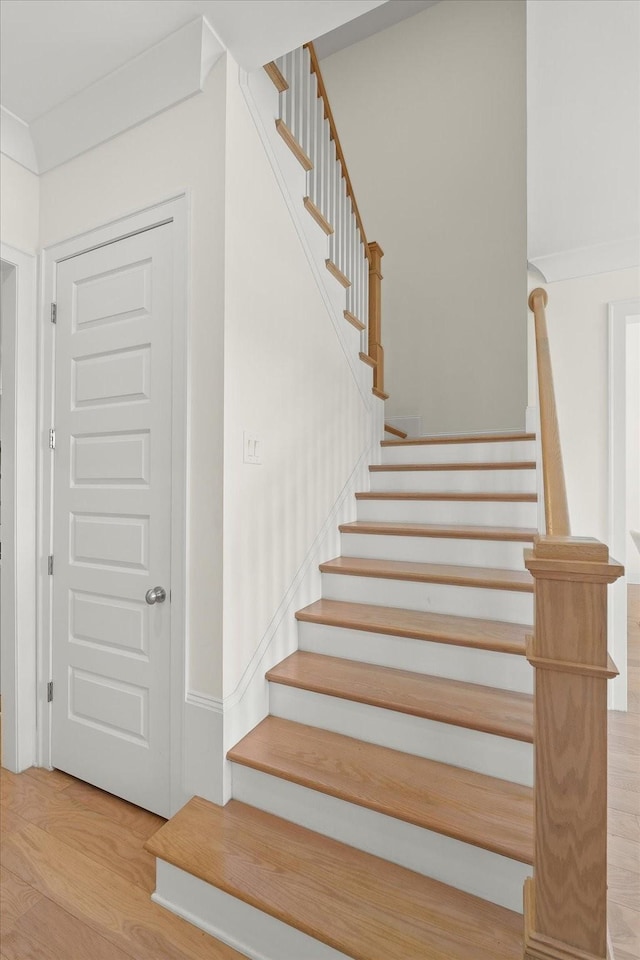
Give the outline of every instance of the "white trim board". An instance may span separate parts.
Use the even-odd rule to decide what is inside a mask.
[[[36,516],[36,298],[36,257],[2,244],[0,248],[1,260],[12,267],[7,282],[12,284],[13,310],[3,316],[2,347],[2,436],[3,444],[2,483],[3,523],[2,596],[1,600],[3,728],[3,765],[15,773],[34,765],[36,755],[36,708],[35,689],[36,655],[36,609],[34,601],[36,586],[35,520]]]
[[[625,564],[627,534],[625,521],[626,511],[626,334],[629,324],[640,322],[640,298],[609,303],[609,488],[608,497],[609,543],[611,555],[621,563]],[[620,672],[610,686],[609,708],[617,710],[627,710],[627,577],[623,577],[610,587],[608,611],[609,650]]]
[[[605,243],[538,256],[529,259],[529,264],[536,268],[547,283],[636,267],[640,264],[640,237],[636,236]]]
[[[206,78],[216,62],[225,53],[225,48],[206,19],[200,16],[115,70],[40,116],[29,125],[3,109],[3,125],[2,152],[36,173],[44,173],[108,140],[192,96],[202,92]]]
[[[188,302],[189,250],[189,194],[185,193],[45,248],[42,257],[42,300],[39,323],[39,391],[38,434],[42,441],[38,446],[38,634],[38,739],[37,762],[43,766],[50,767],[51,751],[50,708],[46,700],[46,684],[50,678],[52,645],[51,611],[52,587],[47,572],[47,557],[52,551],[52,488],[53,476],[51,452],[44,441],[53,422],[53,390],[54,330],[49,317],[50,303],[56,299],[56,266],[61,261],[142,231],[167,223],[173,224],[174,299],[173,308],[172,504],[171,557],[172,581],[171,623],[172,650],[171,655],[171,808],[174,813],[185,802],[184,784],[190,779],[183,766],[184,745],[185,681],[187,638],[186,600],[187,582],[186,559],[188,555],[187,529],[188,451],[188,405],[187,401],[189,319]]]

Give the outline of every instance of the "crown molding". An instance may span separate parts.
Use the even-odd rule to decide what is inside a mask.
[[[225,47],[204,17],[199,17],[124,65],[39,117],[28,125],[2,107],[2,152],[36,173],[45,173],[202,91],[209,72],[225,51]]]
[[[36,174],[40,173],[38,165],[35,148],[28,124],[4,107],[0,105],[0,151],[27,169]]]
[[[531,258],[528,263],[538,270],[546,282],[551,282],[606,273],[640,266],[640,236],[636,236],[547,255]]]

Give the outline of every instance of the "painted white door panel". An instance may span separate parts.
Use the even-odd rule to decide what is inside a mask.
[[[170,604],[146,604],[145,591],[160,585],[170,592],[171,456],[171,335],[172,271],[171,225],[160,226],[63,261],[58,265],[55,388],[53,644],[52,765],[160,814],[170,813]]]

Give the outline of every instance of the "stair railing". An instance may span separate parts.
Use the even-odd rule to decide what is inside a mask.
[[[388,399],[384,389],[384,353],[381,341],[381,259],[384,253],[378,244],[368,242],[316,53],[310,42],[264,67],[279,91],[279,115],[275,127],[308,174],[304,206],[328,237],[328,255],[325,261],[327,269],[346,290],[345,318],[362,333],[361,358],[373,368],[373,393],[382,399]]]
[[[525,551],[525,563],[535,580],[535,623],[533,636],[528,638],[527,657],[535,670],[535,804],[534,875],[525,883],[525,956],[526,960],[607,960],[607,681],[618,673],[607,651],[607,586],[623,574],[623,568],[609,557],[608,546],[596,540],[571,536],[545,312],[547,293],[539,287],[532,292],[528,301],[535,318],[546,531],[535,539],[533,549]]]

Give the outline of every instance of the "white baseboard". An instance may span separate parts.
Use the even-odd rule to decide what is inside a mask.
[[[157,860],[157,888],[152,897],[153,901],[188,921],[239,952],[251,960],[350,960],[346,955],[244,902],[163,861]]]
[[[197,795],[218,804],[224,804],[229,794],[225,791],[224,774],[223,712],[221,700],[190,691],[186,697],[184,706],[182,762],[183,766],[181,779],[182,791],[177,807],[184,805],[192,796]]]

